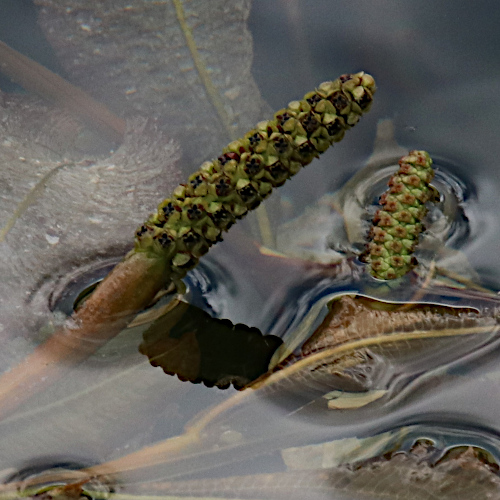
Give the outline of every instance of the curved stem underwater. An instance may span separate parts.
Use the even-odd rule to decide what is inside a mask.
[[[45,342],[40,345],[20,363],[0,377],[0,419],[5,418],[29,398],[62,377],[66,372],[87,358],[120,332],[132,320],[136,313],[145,308],[168,281],[165,260],[144,253],[135,253],[128,257],[114,268],[77,312]]]

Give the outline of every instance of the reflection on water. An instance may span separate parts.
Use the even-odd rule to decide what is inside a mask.
[[[0,423],[0,468],[2,480],[23,488],[28,478],[43,485],[75,482],[100,499],[109,488],[119,494],[235,498],[369,498],[397,498],[399,484],[410,477],[439,482],[441,498],[500,498],[497,472],[499,459],[498,334],[499,287],[498,256],[497,104],[491,97],[498,80],[495,9],[487,2],[475,7],[456,5],[452,21],[446,8],[430,2],[386,2],[377,6],[355,1],[332,10],[329,2],[308,3],[255,0],[251,19],[256,46],[255,69],[263,94],[279,108],[290,98],[304,94],[300,82],[306,79],[313,85],[334,75],[362,67],[374,73],[380,83],[379,100],[358,134],[285,188],[282,202],[267,202],[276,235],[276,248],[260,248],[247,227],[234,229],[187,279],[189,303],[199,308],[206,325],[225,319],[282,339],[283,346],[274,345],[273,371],[242,392],[192,385],[153,367],[137,349],[156,308],[45,392],[37,395]],[[404,278],[388,285],[371,278],[358,258],[374,204],[402,151],[393,136],[406,146],[430,149],[437,170],[433,183],[442,197],[428,215],[427,231],[418,252],[419,268]],[[82,289],[101,277],[109,262],[101,256],[54,284],[53,276],[43,276],[40,297],[54,310],[68,315]],[[47,333],[34,328],[28,342],[10,332],[3,356],[12,362],[23,357]],[[373,155],[367,161],[378,119],[394,117],[381,126]],[[448,478],[464,478],[459,494]],[[170,299],[163,296],[156,305],[157,310]],[[427,498],[416,487],[414,498]],[[464,67],[464,49],[471,64]],[[483,32],[483,41],[471,33]]]

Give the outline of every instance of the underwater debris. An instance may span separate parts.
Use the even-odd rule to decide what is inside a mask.
[[[357,462],[325,467],[323,460],[314,462],[317,468],[311,469],[311,448],[305,457],[305,468],[297,469],[293,468],[285,471],[224,477],[166,481],[133,486],[133,492],[143,493],[147,487],[147,494],[154,490],[154,495],[167,494],[173,496],[193,496],[227,497],[227,491],[237,498],[310,499],[321,500],[335,498],[362,498],[395,500],[403,498],[410,500],[428,500],[435,497],[444,500],[468,500],[474,498],[499,498],[500,479],[497,473],[498,466],[486,450],[472,446],[454,447],[452,455],[436,448],[431,440],[423,438],[416,440],[410,450],[397,450],[385,453]],[[443,457],[436,461],[436,455]]]

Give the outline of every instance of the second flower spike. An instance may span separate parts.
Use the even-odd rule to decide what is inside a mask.
[[[413,255],[423,226],[422,221],[427,213],[426,203],[431,200],[434,192],[429,185],[434,176],[431,158],[427,152],[414,150],[399,160],[399,171],[391,177],[388,184],[389,188],[380,198],[381,207],[376,213],[373,219],[373,225],[370,231],[367,252],[367,260],[370,265],[371,274],[376,278],[387,280],[402,277],[416,265],[416,260]]]

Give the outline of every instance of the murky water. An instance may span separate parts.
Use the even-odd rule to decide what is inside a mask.
[[[430,1],[350,3],[254,0],[249,23],[254,41],[253,73],[263,96],[275,110],[321,82],[350,71],[364,70],[374,75],[379,88],[373,109],[341,143],[312,164],[266,203],[273,237],[264,246],[255,233],[256,223],[238,223],[186,279],[188,302],[215,318],[245,325],[284,340],[270,363],[284,367],[254,388],[240,392],[184,382],[152,366],[138,350],[143,334],[155,322],[155,312],[170,302],[172,294],[165,296],[137,322],[42,393],[35,395],[0,422],[0,481],[20,482],[48,473],[47,484],[79,481],[78,469],[88,468],[97,479],[86,487],[101,499],[105,493],[230,498],[304,498],[307,493],[292,482],[280,484],[280,474],[292,471],[327,470],[381,456],[395,450],[408,453],[418,440],[427,439],[435,448],[433,464],[452,450],[470,446],[483,450],[489,461],[500,463],[498,318],[500,309],[499,222],[498,132],[500,125],[496,92],[500,79],[498,13],[495,2],[448,4]],[[433,156],[436,175],[433,184],[441,196],[427,215],[427,229],[417,253],[420,266],[404,278],[387,284],[370,277],[360,257],[376,202],[397,165],[397,159],[411,149],[425,149]],[[122,246],[107,254],[85,259],[71,274],[40,276],[36,290],[25,290],[33,309],[26,313],[31,330],[19,336],[0,330],[6,340],[1,371],[6,372],[68,316],[81,292],[104,276],[126,248]],[[374,322],[373,330],[344,352],[334,343],[321,354],[313,350],[310,363],[301,349],[324,322],[333,304],[353,296],[374,299],[379,309],[402,309],[401,319],[387,322],[363,310]],[[322,491],[311,489],[309,498],[380,498],[381,491],[361,491],[338,483]],[[238,486],[239,476],[254,476],[254,490]],[[362,356],[355,365],[342,365],[345,352]],[[337,363],[346,377],[324,372],[325,365]],[[262,474],[274,474],[279,490],[270,488]],[[361,332],[362,328],[344,323],[336,330]],[[453,318],[442,320],[439,308],[457,312]],[[42,301],[46,311],[30,316]],[[418,311],[431,306],[435,309],[418,318]],[[407,303],[417,317],[404,316]],[[360,394],[369,399],[353,402]]]

